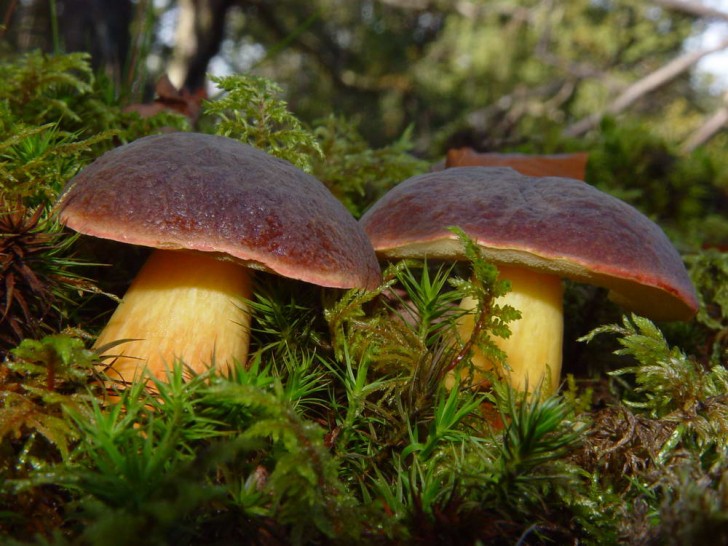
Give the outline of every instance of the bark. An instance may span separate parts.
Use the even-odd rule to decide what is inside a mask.
[[[29,1],[9,3],[4,14],[8,24],[6,35],[11,44],[20,52],[38,49],[52,53],[58,45],[65,52],[86,51],[91,54],[92,65],[94,69],[105,73],[115,81],[119,82],[126,62],[130,46],[130,27],[134,9],[130,0],[55,0],[51,3],[47,0],[33,0]],[[53,28],[57,28],[59,44],[54,43]]]
[[[130,47],[130,27],[133,13],[131,2],[122,0],[63,0],[63,12],[59,14],[59,26],[66,51],[88,51],[91,55],[93,68],[104,72],[115,82],[121,81]]]
[[[224,36],[226,16],[230,7],[234,4],[234,0],[179,0],[179,15],[176,32],[175,47],[168,68],[169,78],[176,87],[192,92],[196,92],[204,87],[208,65],[210,61],[218,52]]]

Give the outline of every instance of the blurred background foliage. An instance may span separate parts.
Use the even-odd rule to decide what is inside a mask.
[[[588,181],[637,205],[687,244],[725,244],[728,229],[722,221],[728,183],[728,160],[725,151],[726,82],[697,69],[698,61],[712,51],[728,48],[728,40],[705,46],[698,40],[709,26],[726,29],[728,15],[701,4],[663,0],[570,0],[565,2],[526,0],[282,0],[273,3],[261,0],[27,0],[2,2],[4,51],[87,51],[109,102],[139,106],[160,97],[158,79],[167,75],[178,102],[194,110],[203,97],[215,98],[223,91],[208,78],[242,73],[265,77],[279,84],[289,109],[306,125],[325,128],[332,113],[349,126],[354,138],[374,149],[407,140],[407,150],[434,164],[452,147],[471,146],[479,151],[549,153],[582,150],[591,152]],[[193,114],[192,123],[205,123]]]
[[[607,109],[610,101],[634,82],[660,68],[679,55],[716,18],[664,7],[660,1],[526,0],[315,0],[310,2],[245,0],[72,0],[5,2],[6,40],[14,50],[82,50],[92,52],[94,67],[113,79],[128,98],[141,98],[163,72],[169,73],[173,85],[193,91],[206,87],[206,74],[252,72],[269,78],[283,86],[293,112],[307,123],[334,113],[359,120],[362,134],[374,146],[394,140],[412,124],[420,153],[438,153],[449,139],[468,136],[471,144],[496,149],[525,143],[545,149],[563,145],[555,135],[565,134],[576,121]],[[694,64],[630,108],[629,117],[647,124],[651,131],[680,143],[721,100],[720,93],[712,92],[710,77],[695,75]]]

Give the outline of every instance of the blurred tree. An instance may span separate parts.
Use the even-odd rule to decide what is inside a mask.
[[[293,109],[309,122],[333,112],[360,119],[362,133],[375,145],[391,140],[413,123],[421,150],[439,150],[452,143],[472,145],[480,149],[501,149],[525,143],[547,152],[567,126],[588,119],[575,136],[596,127],[601,112],[616,113],[609,101],[626,92],[630,100],[619,107],[637,116],[660,119],[675,101],[685,101],[694,114],[718,98],[705,98],[690,75],[698,55],[668,77],[649,87],[631,87],[683,55],[686,41],[701,31],[707,18],[716,14],[652,2],[571,0],[567,2],[524,0],[507,1],[427,0],[317,0],[305,3],[290,0],[280,0],[274,4],[260,0],[185,0],[178,4],[180,25],[172,57],[176,67],[187,58],[189,71],[174,83],[200,83],[204,68],[217,50],[206,42],[222,36],[218,67],[232,72],[252,70],[278,81],[287,89]],[[190,43],[202,42],[197,54],[190,58]],[[189,35],[192,28],[198,38],[180,39]]]
[[[191,92],[196,92],[204,88],[208,65],[212,57],[218,53],[224,36],[225,22],[228,11],[235,0],[179,0],[175,37],[175,45],[168,69],[170,79],[175,86]]]
[[[603,113],[624,115],[651,123],[659,133],[684,143],[724,103],[692,74],[699,55],[687,55],[685,44],[704,29],[707,21],[728,15],[716,10],[697,9],[694,3],[671,0],[314,0],[303,2],[296,0],[111,0],[5,0],[4,14],[16,45],[39,44],[48,49],[53,32],[28,30],[28,14],[41,13],[52,20],[48,6],[55,6],[60,44],[68,50],[78,47],[94,50],[98,66],[106,67],[109,59],[126,59],[143,72],[148,65],[152,82],[166,71],[175,85],[194,92],[204,85],[206,73],[213,68],[216,73],[254,72],[282,84],[293,112],[310,123],[334,113],[358,121],[361,133],[374,147],[393,141],[411,124],[419,152],[441,154],[447,146],[466,144],[481,150],[523,149],[548,153],[572,146],[563,137],[579,137],[596,128]],[[129,50],[129,40],[119,29],[134,19],[133,10],[157,24],[143,39],[152,45]],[[104,33],[114,23],[115,32]]]
[[[104,73],[116,83],[121,83],[131,44],[131,27],[133,12],[132,0],[29,0],[23,1],[3,0],[0,4],[6,38],[16,51],[23,52],[39,49],[46,52],[59,51],[71,52],[84,50],[92,54],[93,69]]]

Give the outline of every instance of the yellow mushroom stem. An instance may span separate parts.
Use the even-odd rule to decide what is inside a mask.
[[[500,277],[511,281],[511,292],[495,300],[496,305],[509,305],[521,311],[521,318],[508,324],[512,334],[508,338],[492,337],[493,341],[506,355],[507,369],[487,358],[476,348],[473,353],[472,360],[476,375],[473,380],[477,383],[485,380],[485,373],[493,370],[501,377],[505,377],[516,390],[532,392],[540,388],[542,394],[546,395],[556,391],[559,386],[562,358],[563,322],[563,286],[560,277],[511,266],[499,266]],[[458,328],[461,339],[469,339],[474,323],[474,313],[468,313],[459,321]],[[466,298],[460,303],[463,309],[474,310],[477,302],[471,298]]]
[[[111,367],[106,371],[110,378],[128,382],[138,379],[146,368],[152,376],[164,379],[176,360],[181,359],[192,371],[199,373],[213,365],[222,371],[232,367],[235,361],[244,362],[248,352],[250,312],[245,302],[251,295],[251,272],[242,265],[227,261],[222,261],[204,253],[162,250],[155,250],[135,278],[121,302],[95,343],[97,348],[122,340],[130,340],[103,350]]]

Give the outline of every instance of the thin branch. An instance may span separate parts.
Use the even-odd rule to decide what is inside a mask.
[[[681,74],[689,69],[704,57],[715,52],[728,48],[728,38],[724,38],[721,42],[711,47],[685,53],[631,85],[616,98],[603,112],[591,115],[571,125],[565,131],[565,135],[573,137],[580,136],[596,127],[605,114],[616,114],[625,110],[638,100],[649,93],[665,85]]]
[[[724,105],[716,110],[699,128],[686,139],[681,148],[682,152],[687,153],[691,152],[708,141],[725,127],[728,126],[728,92],[724,96]]]
[[[670,10],[677,11],[704,18],[715,19],[719,19],[724,21],[728,21],[728,12],[723,11],[694,1],[676,0],[652,0],[653,3]]]
[[[6,9],[4,14],[2,26],[0,28],[0,38],[4,37],[9,27],[14,13],[17,6],[17,0],[11,0]]]

